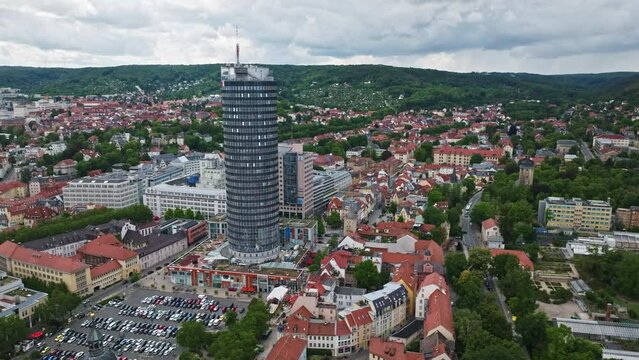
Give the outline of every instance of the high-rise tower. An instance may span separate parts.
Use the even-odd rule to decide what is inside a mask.
[[[276,84],[268,68],[239,64],[239,59],[236,64],[221,67],[223,116],[224,122],[224,143],[228,233],[229,247],[233,256],[246,263],[259,263],[274,259],[278,256],[279,248],[278,163],[278,141],[276,105],[277,99]]]

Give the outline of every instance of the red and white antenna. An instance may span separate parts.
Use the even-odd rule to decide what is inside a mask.
[[[236,64],[238,65],[240,64],[239,57],[240,51],[239,40],[238,29],[236,25]]]

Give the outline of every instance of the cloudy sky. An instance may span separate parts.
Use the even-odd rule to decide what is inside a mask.
[[[383,64],[467,72],[472,71],[527,72],[552,74],[590,72],[639,71],[639,0],[449,0],[224,0],[0,0],[0,65],[85,67],[130,64],[196,64],[234,61],[237,25],[243,62],[286,64]]]

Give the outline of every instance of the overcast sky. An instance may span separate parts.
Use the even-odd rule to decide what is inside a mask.
[[[0,0],[0,65],[85,67],[131,64],[197,64],[235,61],[235,26],[239,27],[241,60],[248,63],[291,64],[382,64],[466,72],[477,71],[560,73],[639,71],[639,0],[452,0],[408,1],[392,0],[227,0],[223,1],[205,0]]]

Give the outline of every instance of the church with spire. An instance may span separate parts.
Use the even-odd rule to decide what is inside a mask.
[[[79,360],[117,360],[117,356],[110,350],[103,348],[103,337],[100,331],[94,327],[92,327],[88,339],[88,354],[86,354]]]

